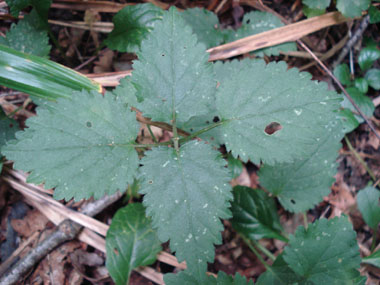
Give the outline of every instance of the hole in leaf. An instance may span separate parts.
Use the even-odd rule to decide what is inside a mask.
[[[165,55],[166,54],[162,54],[163,58]]]
[[[148,181],[149,184],[153,184],[153,181],[151,180]]]
[[[272,122],[266,126],[265,129],[265,133],[269,135],[271,135],[278,131],[282,129],[282,127],[279,123],[275,122]]]
[[[213,122],[216,123],[220,121],[219,117],[215,116],[213,119]]]
[[[249,24],[250,23],[250,19],[249,18],[246,22],[246,24]]]
[[[292,204],[296,204],[295,200],[292,199],[290,200]]]
[[[114,248],[113,250],[116,255],[119,255],[119,253],[117,249],[118,248]]]
[[[91,126],[92,128],[92,123],[89,121],[87,121],[86,124],[86,126],[90,128]]]

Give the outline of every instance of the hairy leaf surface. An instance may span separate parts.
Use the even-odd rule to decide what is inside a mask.
[[[156,22],[162,18],[163,10],[152,4],[147,3],[145,4],[140,4],[127,6],[120,10],[113,18],[114,28],[105,41],[105,43],[110,49],[117,50],[121,52],[136,52],[139,50],[142,40],[147,38],[147,36],[153,28]]]
[[[310,284],[351,284],[352,276],[360,266],[361,259],[356,239],[356,233],[352,228],[352,224],[349,222],[347,217],[335,218],[330,220],[324,219],[320,219],[309,225],[307,230],[302,226],[298,227],[294,236],[291,236],[289,244],[284,250],[284,259],[291,269],[301,277],[303,277],[304,282],[313,282]]]
[[[147,214],[153,218],[153,226],[158,229],[158,236],[162,242],[170,241],[170,247],[180,261],[186,260],[189,269],[198,280],[205,274],[206,263],[214,260],[214,251],[213,244],[219,244],[221,240],[220,231],[224,228],[220,220],[230,218],[229,201],[232,197],[228,181],[230,177],[228,171],[224,166],[226,163],[212,147],[202,142],[192,141],[181,146],[178,157],[174,148],[158,148],[148,152],[141,162],[143,166],[141,170],[142,176],[145,180],[139,193],[145,194],[144,204],[147,208]]]
[[[139,60],[134,62],[134,70],[131,82],[136,86],[138,98],[144,98],[143,102],[138,106],[145,116],[155,121],[162,121],[170,124],[175,114],[178,123],[184,123],[194,116],[204,115],[209,113],[209,107],[215,100],[216,83],[213,78],[212,66],[208,61],[208,55],[205,51],[205,45],[197,43],[197,38],[176,9],[172,7],[169,11],[164,14],[163,20],[157,23],[149,38],[143,41],[141,50],[138,54]]]
[[[35,10],[31,10],[33,11],[28,15],[27,15],[16,24],[12,24],[11,28],[6,34],[6,38],[0,37],[0,44],[4,45],[17,50],[21,52],[35,55],[45,57],[49,54],[51,47],[49,44],[49,40],[46,29],[40,23],[41,19]]]
[[[264,162],[270,164],[277,162],[290,162],[298,158],[302,158],[312,153],[318,140],[325,132],[327,123],[335,117],[333,110],[338,109],[340,100],[335,92],[328,91],[325,84],[311,81],[311,76],[307,73],[300,73],[295,69],[287,70],[286,63],[271,63],[267,65],[262,61],[256,61],[248,65],[241,63],[241,68],[232,73],[230,77],[219,84],[216,103],[218,114],[223,123],[220,128],[221,136],[228,150],[231,150],[235,157],[239,156],[244,161],[250,160],[256,163]],[[271,134],[266,133],[266,128],[275,125],[283,127]]]
[[[364,189],[359,191],[357,198],[357,204],[360,211],[365,221],[369,227],[375,230],[378,226],[380,222],[380,204],[379,206],[380,193],[377,189],[371,186],[369,186]]]
[[[265,192],[241,186],[236,186],[234,189],[234,198],[231,209],[233,217],[231,221],[233,227],[236,231],[253,240],[258,240],[264,238],[274,238],[287,241],[281,235],[282,228],[277,212],[276,206],[273,199],[269,197]]]
[[[298,160],[293,163],[286,163],[276,164],[272,166],[265,165],[260,169],[259,174],[260,184],[277,197],[284,208],[292,212],[301,212],[310,209],[323,200],[323,197],[328,195],[336,173],[338,152],[341,146],[340,141],[343,136],[341,129],[341,124],[336,121],[326,125],[325,133],[319,139],[314,146],[313,152],[306,158]]]
[[[103,97],[99,92],[84,92],[73,94],[72,99],[59,98],[57,103],[51,102],[48,108],[39,108],[36,117],[31,118],[27,121],[28,129],[24,132],[16,133],[17,141],[13,141],[4,147],[3,153],[11,160],[15,161],[15,168],[31,172],[28,181],[37,184],[45,182],[45,188],[51,188],[56,187],[54,195],[58,199],[69,199],[73,197],[77,200],[93,196],[99,198],[106,194],[112,194],[118,190],[124,191],[131,182],[138,166],[138,158],[133,144],[137,135],[138,125],[135,119],[135,114],[113,96]]]
[[[231,30],[230,31],[228,39],[230,41],[234,41],[246,37],[260,33],[283,26],[284,25],[279,18],[268,12],[264,12],[254,11],[245,14],[243,18],[242,25],[240,28],[235,31]],[[255,51],[253,52],[259,56],[268,55],[279,55],[279,51],[291,51],[296,50],[296,45],[293,41],[289,43],[285,43],[271,47],[269,47]]]
[[[107,257],[106,266],[115,283],[119,285],[129,284],[129,278],[132,270],[140,266],[150,265],[155,262],[156,256],[161,250],[161,246],[156,233],[152,228],[150,219],[146,218],[144,207],[139,203],[134,203],[118,210],[114,216],[106,237],[106,243]]]

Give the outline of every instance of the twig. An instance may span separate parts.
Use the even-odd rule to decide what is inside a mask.
[[[60,223],[56,230],[50,235],[33,250],[29,252],[26,256],[16,263],[12,269],[0,279],[0,285],[13,284],[20,281],[23,275],[30,270],[38,262],[51,251],[64,242],[74,239],[79,233],[82,228],[80,225],[68,219],[67,219]],[[83,209],[82,213],[90,216],[94,216],[113,203],[120,197],[118,193],[110,196],[106,196],[99,200],[87,204]]]
[[[360,38],[368,26],[369,24],[369,14],[362,19],[362,20],[359,27],[350,38],[347,42],[345,46],[341,51],[338,57],[333,63],[331,68],[333,69],[342,62],[343,59],[345,58],[347,54]]]

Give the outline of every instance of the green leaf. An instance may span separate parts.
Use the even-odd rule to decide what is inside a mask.
[[[260,184],[266,189],[275,195],[286,210],[293,212],[302,212],[312,208],[323,200],[323,197],[329,195],[331,184],[335,181],[334,176],[336,173],[338,152],[341,146],[340,141],[343,136],[341,129],[341,125],[336,121],[326,125],[325,132],[314,145],[312,154],[293,163],[284,163],[271,166],[265,165],[260,169],[259,174]]]
[[[366,79],[362,78],[356,78],[354,81],[354,85],[359,91],[360,92],[364,94],[366,94],[368,91],[368,83]]]
[[[345,133],[349,133],[351,132],[359,126],[359,122],[358,121],[355,117],[351,110],[347,109],[342,109],[337,111],[337,117],[341,120],[342,126],[342,132]]]
[[[28,55],[7,47],[0,44],[0,84],[5,86],[31,95],[38,98],[54,100],[60,97],[70,98],[73,91],[79,91],[83,89],[90,91],[91,90],[101,91],[102,87],[97,83],[91,80],[85,76],[68,68],[49,60],[33,55]]]
[[[187,9],[180,14],[184,18],[188,25],[190,25],[193,31],[197,36],[199,42],[201,42],[205,44],[207,48],[209,48],[220,45],[223,41],[223,34],[220,28],[218,17],[214,13],[209,11],[205,9],[195,8]]]
[[[372,101],[369,97],[364,94],[361,93],[358,89],[354,87],[351,87],[346,89],[346,90],[352,98],[354,101],[365,115],[365,116],[370,117],[372,116],[375,109],[374,105]],[[356,109],[354,107],[346,97],[345,95],[343,98],[344,99],[341,104],[343,108],[348,109],[355,113],[355,118],[357,119],[359,123],[363,123],[365,121],[364,120],[360,115],[356,115],[357,113]]]
[[[11,140],[15,138],[15,134],[19,129],[17,121],[14,120],[7,117],[5,113],[3,111],[1,107],[0,110],[0,153],[2,148],[7,142],[7,141]]]
[[[179,285],[177,284],[186,285],[206,285],[204,284],[211,285],[252,285],[254,284],[252,280],[246,281],[248,280],[237,272],[234,277],[229,275],[222,271],[219,271],[217,278],[211,276],[207,276],[204,280],[200,281],[195,278],[188,271],[183,271],[177,274],[165,274],[164,279],[166,285]]]
[[[125,77],[120,80],[120,84],[111,92],[114,96],[118,97],[122,101],[130,106],[136,107],[138,103],[138,100],[136,96],[136,89],[131,82],[131,77],[129,76]]]
[[[368,256],[363,258],[362,261],[362,263],[370,264],[376,267],[380,268],[380,250],[377,251]]]
[[[351,78],[349,68],[347,64],[340,64],[335,68],[333,72],[335,77],[344,85],[350,85],[351,83]]]
[[[161,147],[148,152],[141,162],[143,166],[141,170],[142,176],[145,180],[139,193],[144,194],[144,204],[147,208],[147,215],[153,217],[153,226],[158,229],[159,239],[163,242],[170,240],[170,249],[176,252],[176,257],[181,261],[186,260],[189,269],[198,280],[205,274],[206,264],[214,260],[214,253],[213,244],[221,244],[220,231],[224,229],[220,219],[230,218],[229,201],[232,197],[230,190],[228,170],[224,167],[226,163],[210,145],[196,141],[191,141],[181,146],[178,157],[174,148]]]
[[[29,6],[33,6],[35,8],[42,19],[47,19],[49,9],[52,1],[50,0],[5,0],[8,5],[10,9],[10,11],[13,17],[18,17],[20,11]]]
[[[365,79],[367,80],[369,86],[376,90],[380,90],[380,69],[369,69],[365,75]]]
[[[380,57],[380,50],[375,47],[366,47],[361,50],[358,58],[358,62],[362,70],[365,71],[371,67],[375,61],[379,59]]]
[[[371,24],[375,24],[380,22],[380,10],[374,6],[372,5],[371,5],[368,11],[370,18],[370,22]]]
[[[24,53],[36,55],[36,56],[47,57],[50,51],[51,47],[49,44],[49,40],[46,29],[43,27],[41,27],[40,18],[34,9],[30,14],[26,16],[16,24],[12,24],[11,28],[6,34],[6,38],[0,37],[0,44],[2,44],[9,47]]]
[[[258,240],[264,238],[275,238],[280,240],[287,241],[281,234],[282,229],[277,212],[277,209],[274,200],[268,196],[265,192],[241,186],[234,187],[234,198],[231,209],[233,218],[231,219],[232,226],[236,231],[253,240]]]
[[[73,196],[76,200],[93,197],[99,198],[106,194],[111,194],[119,190],[124,192],[129,182],[133,182],[133,178],[139,163],[137,154],[133,145],[139,127],[133,112],[113,96],[103,97],[99,92],[84,92],[74,94],[71,99],[60,98],[57,103],[51,102],[48,108],[38,108],[38,116],[28,119],[27,124],[29,128],[24,132],[19,132],[16,136],[18,140],[10,142],[3,150],[8,159],[15,161],[14,167],[31,173],[28,178],[29,183],[40,184],[44,182],[47,189],[55,187],[54,198],[70,200]]]
[[[322,15],[327,11],[324,9],[319,9],[309,8],[308,6],[304,6],[302,10],[304,14],[307,18],[309,18]]]
[[[243,170],[243,166],[242,162],[238,159],[235,158],[229,153],[227,157],[228,164],[228,168],[229,168],[232,174],[232,177],[235,178],[239,177]]]
[[[378,225],[380,222],[380,204],[379,206],[380,193],[377,189],[371,186],[369,186],[364,189],[359,191],[357,197],[357,201],[358,207],[362,215],[364,220],[368,226],[374,230],[377,229]]]
[[[330,5],[330,1],[332,0],[302,0],[302,3],[310,8],[317,9],[321,9],[319,10],[325,9]]]
[[[343,216],[339,218],[334,218],[330,220],[324,219],[317,220],[313,224],[309,224],[308,229],[301,226],[296,230],[295,235],[290,237],[289,245],[284,250],[284,260],[295,273],[302,277],[305,283],[310,284],[350,284],[351,278],[354,270],[359,268],[361,259],[356,239],[356,234],[347,218]]]
[[[313,152],[315,143],[325,132],[325,127],[335,116],[332,111],[338,108],[338,96],[335,92],[327,91],[326,84],[311,81],[311,75],[307,73],[300,73],[295,69],[287,70],[287,66],[284,62],[267,64],[263,61],[256,61],[247,65],[243,62],[240,69],[236,69],[227,79],[222,82],[218,88],[216,103],[217,108],[222,124],[219,128],[228,151],[230,149],[235,157],[239,156],[244,161],[250,160],[255,163],[259,164],[260,160],[271,165],[277,162],[290,162],[297,158],[301,158]],[[283,128],[270,135],[264,131],[268,128],[278,126],[278,124]],[[228,69],[229,63],[225,63]]]
[[[212,65],[208,61],[208,55],[203,44],[198,44],[195,35],[176,9],[173,7],[164,14],[162,21],[158,22],[148,39],[143,41],[141,50],[138,54],[139,60],[134,63],[134,69],[132,81],[137,90],[137,98],[145,98],[138,107],[145,115],[155,121],[162,121],[171,124],[174,114],[178,123],[186,123],[191,117],[209,114],[209,108],[215,100],[216,83],[213,78]]]
[[[156,233],[152,228],[150,219],[146,218],[144,207],[139,203],[135,203],[118,210],[114,216],[106,237],[106,249],[107,255],[106,266],[112,278],[116,284],[121,285],[129,284],[129,277],[132,270],[140,266],[144,266],[149,265],[155,262],[156,256],[161,250],[161,246]]]
[[[140,4],[127,6],[120,10],[113,18],[114,28],[105,41],[105,43],[110,49],[117,50],[121,52],[136,52],[140,49],[141,43],[149,35],[157,21],[162,19],[163,10],[152,4],[147,3],[145,4]]]
[[[256,285],[281,285],[296,284],[300,284],[296,282],[302,281],[302,278],[297,275],[289,266],[285,261],[281,253],[276,259],[272,266],[267,271],[260,275],[257,281]]]
[[[246,13],[242,21],[242,25],[237,31],[231,30],[228,39],[230,41],[234,41],[246,37],[260,33],[283,26],[284,25],[279,18],[272,14],[268,12],[251,11],[253,12]],[[259,56],[268,55],[279,55],[280,51],[286,52],[287,51],[293,51],[297,49],[295,42],[288,42],[290,43],[285,43],[271,47],[269,47],[255,51],[254,53]]]
[[[353,18],[356,17],[360,17],[362,12],[363,11],[368,9],[370,5],[371,1],[372,0],[337,0],[336,6],[337,8],[344,16]]]

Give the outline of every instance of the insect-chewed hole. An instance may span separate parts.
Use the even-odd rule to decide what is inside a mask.
[[[282,129],[282,127],[279,123],[275,122],[272,122],[266,126],[265,129],[265,133],[269,135],[271,135],[278,131]]]
[[[92,123],[89,121],[87,121],[86,124],[86,126],[90,128],[91,126],[92,128]]]
[[[292,204],[296,204],[295,200],[293,199],[290,200]]]
[[[119,255],[119,250],[118,252],[117,248],[114,248],[113,250],[116,255]]]
[[[250,19],[249,18],[246,22],[246,24],[249,24],[250,23]]]

